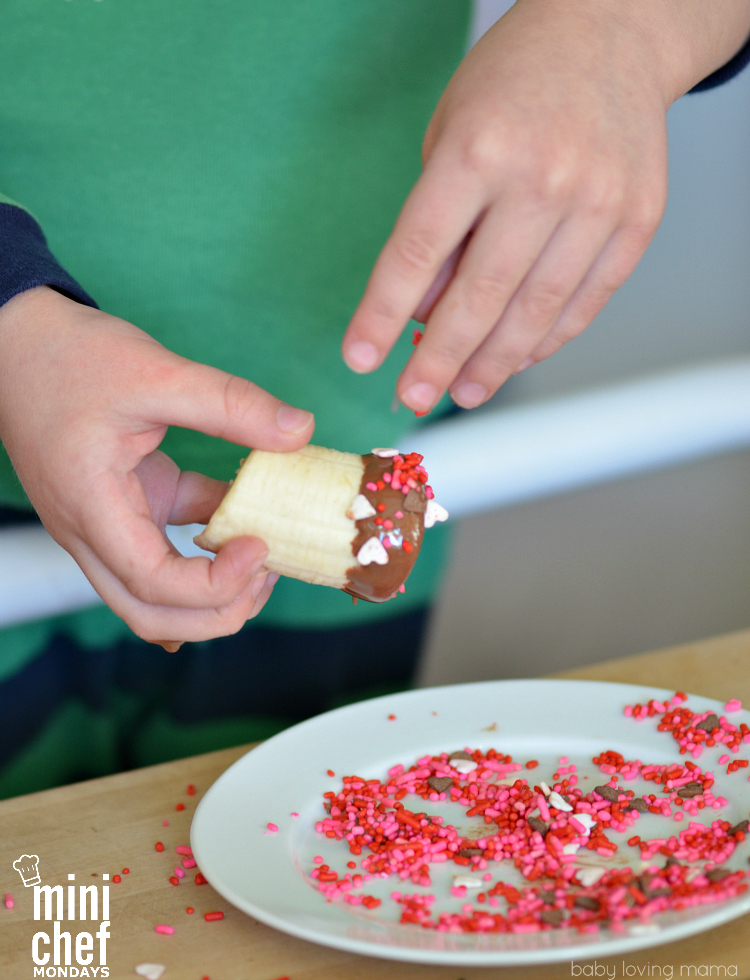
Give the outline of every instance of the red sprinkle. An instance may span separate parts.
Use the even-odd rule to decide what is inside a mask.
[[[330,769],[327,770],[327,774],[329,777],[333,777],[335,776],[335,772]]]
[[[207,880],[204,875],[200,872],[198,872],[195,877],[195,885],[201,885],[207,883]]]
[[[178,886],[179,884],[179,880],[180,879],[173,875],[169,877],[169,882],[174,886]]]
[[[188,906],[186,909],[187,914],[193,914],[194,912],[194,908]]]
[[[122,870],[122,874],[129,874],[129,868],[123,868]]]
[[[184,810],[186,808],[185,807],[184,803],[179,803],[175,806],[175,810],[180,811]]]
[[[194,784],[189,784],[187,788],[187,794],[191,796],[195,794],[195,788]]]
[[[220,920],[224,918],[224,912],[220,911],[213,912],[208,912],[204,914],[204,919],[207,921],[216,921]]]
[[[418,329],[414,329],[412,336],[412,344],[415,346],[420,342],[423,337],[423,332]]]
[[[536,768],[539,764],[540,763],[536,760],[529,760],[525,765],[526,769],[531,769]]]
[[[114,874],[112,878],[113,883],[120,883],[121,881],[121,876],[118,874]]]
[[[160,841],[155,844],[155,850],[158,852],[162,852],[164,849],[164,844]]]
[[[394,714],[389,714],[388,716],[388,720],[396,720],[396,715]]]

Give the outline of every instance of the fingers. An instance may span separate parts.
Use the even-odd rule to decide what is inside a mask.
[[[183,471],[180,475],[176,488],[171,510],[165,523],[179,525],[196,523],[207,524],[224,497],[229,487],[227,482],[213,479],[193,471]]]
[[[165,423],[192,429],[242,445],[273,451],[292,451],[307,443],[314,431],[314,416],[309,412],[292,406],[278,399],[251,382],[209,366],[175,357],[169,361],[169,367],[160,366],[157,383],[140,388],[134,408],[140,418],[153,418]]]
[[[258,538],[240,537],[228,542],[213,561],[208,558],[184,558],[171,546],[163,532],[154,523],[144,491],[136,475],[130,473],[123,481],[106,473],[97,483],[94,495],[96,499],[85,512],[85,525],[77,531],[81,541],[90,542],[99,562],[118,579],[132,596],[147,604],[206,609],[224,606],[242,592],[254,574],[260,570],[267,554],[266,545]],[[62,541],[87,572],[84,562],[76,549],[78,541]],[[186,509],[183,514],[193,515]]]
[[[449,167],[443,167],[437,149],[407,200],[393,230],[376,263],[364,294],[343,339],[342,348],[344,359],[351,369],[360,373],[372,371],[381,364],[413,313],[427,294],[452,252],[459,247],[483,207],[483,193],[479,180],[469,175],[457,182]]]
[[[515,208],[508,210],[502,202],[485,216],[472,238],[456,270],[453,280],[433,310],[423,338],[399,379],[397,390],[401,401],[412,410],[423,412],[432,409],[468,359],[491,332],[514,294],[553,234],[559,219],[553,209],[536,209],[525,213]]]
[[[87,575],[101,597],[130,627],[138,636],[150,642],[157,643],[174,653],[184,641],[196,642],[238,632],[247,620],[257,615],[269,597],[278,577],[260,568],[242,591],[224,606],[210,609],[193,609],[164,606],[142,602],[127,591],[120,581],[89,552],[81,563]],[[201,559],[189,559],[192,563]]]
[[[487,338],[467,360],[450,388],[452,398],[463,407],[472,408],[486,401],[531,354],[553,328],[566,304],[587,275],[610,236],[609,227],[596,219],[574,218],[561,225],[515,293],[499,320]]]
[[[620,229],[612,236],[583,280],[565,305],[553,327],[518,369],[524,369],[549,357],[565,344],[582,333],[607,303],[616,290],[620,288],[633,272],[654,233],[649,229]]]
[[[412,319],[423,323],[427,321],[437,303],[450,283],[461,258],[470,240],[470,233],[444,262],[432,284],[412,315]]]

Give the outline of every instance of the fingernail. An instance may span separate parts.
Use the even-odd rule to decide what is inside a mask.
[[[250,593],[253,599],[256,599],[265,585],[270,573],[264,572],[255,576],[251,585]]]
[[[267,578],[267,584],[269,588],[273,588],[273,587],[279,579],[279,573],[269,572]]]
[[[486,400],[488,393],[486,389],[480,384],[472,382],[464,382],[451,392],[451,396],[454,401],[462,407],[470,409],[478,406]]]
[[[366,372],[375,368],[380,359],[378,351],[371,343],[363,341],[355,341],[347,347],[344,355],[347,365],[353,370],[359,372]]]
[[[312,413],[292,406],[282,402],[277,412],[277,425],[281,431],[291,434],[298,434],[308,427],[314,417]]]
[[[402,397],[402,401],[409,407],[417,411],[427,411],[433,407],[439,396],[438,390],[432,385],[426,382],[417,382],[407,389]]]
[[[519,374],[526,369],[536,363],[533,357],[528,357],[519,364],[514,373]]]

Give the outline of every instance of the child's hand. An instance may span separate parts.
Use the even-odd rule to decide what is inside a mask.
[[[260,539],[245,537],[228,542],[215,559],[181,557],[164,537],[165,524],[206,523],[226,491],[226,484],[194,472],[181,473],[175,463],[157,449],[169,425],[191,428],[247,446],[280,451],[297,450],[309,440],[315,423],[311,414],[286,405],[248,381],[177,356],[128,322],[79,304],[44,286],[18,295],[0,309],[0,434],[24,487],[50,534],[75,558],[101,597],[140,636],[153,642],[202,640],[236,632],[264,606],[275,580],[262,567],[268,550]]]
[[[474,407],[486,401],[511,374],[545,358],[582,331],[633,270],[658,226],[665,204],[667,179],[665,110],[690,84],[690,65],[673,68],[683,55],[662,14],[676,5],[654,0],[625,5],[604,0],[567,0],[563,3],[520,0],[471,50],[449,84],[433,116],[424,141],[424,171],[405,204],[343,340],[344,357],[353,370],[363,372],[378,368],[413,313],[427,326],[398,383],[399,397],[409,408],[423,412],[433,407],[446,389],[460,406]]]

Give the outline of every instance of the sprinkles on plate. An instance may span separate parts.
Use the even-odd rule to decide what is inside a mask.
[[[644,928],[655,914],[732,899],[748,889],[746,872],[724,866],[748,834],[748,819],[732,824],[717,814],[729,801],[713,794],[714,774],[693,762],[707,747],[725,746],[734,754],[750,737],[750,728],[709,712],[693,712],[684,705],[688,697],[679,691],[667,701],[626,706],[625,715],[639,721],[658,716],[658,730],[670,733],[688,759],[667,765],[627,759],[610,749],[592,758],[602,774],[602,784],[580,787],[576,765],[561,757],[550,784],[529,782],[539,760],[518,761],[499,750],[465,748],[422,757],[409,767],[394,765],[383,780],[346,775],[339,790],[323,793],[326,815],[315,823],[318,834],[343,843],[360,864],[350,860],[343,875],[317,857],[309,873],[313,884],[329,900],[375,909],[382,900],[362,891],[370,881],[392,878],[403,884],[389,895],[400,911],[400,922],[445,932],[535,932],[564,928],[587,932]],[[433,891],[413,892],[409,885],[430,890],[435,864],[456,865],[448,894],[462,903],[456,911],[436,911]],[[469,837],[430,811],[430,805],[451,801],[482,821]],[[633,832],[644,813],[665,819],[663,835],[649,838]],[[512,862],[527,884],[516,885],[492,878],[503,862]],[[638,779],[651,785],[640,795],[623,784]],[[626,844],[611,840],[611,831],[629,835]],[[742,760],[734,760],[726,772],[743,770]],[[741,709],[734,699],[725,706],[727,712]],[[406,799],[418,796],[421,806]]]

